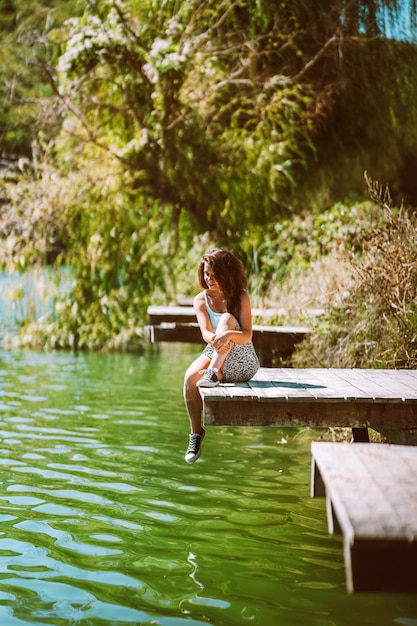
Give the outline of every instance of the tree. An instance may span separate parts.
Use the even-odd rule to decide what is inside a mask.
[[[416,105],[409,106],[417,88],[411,77],[416,51],[412,44],[396,44],[378,39],[388,19],[395,20],[401,11],[401,2],[364,2],[328,1],[326,11],[313,2],[299,1],[290,4],[225,2],[187,0],[163,3],[157,10],[151,2],[89,2],[85,15],[69,22],[68,42],[58,65],[61,74],[54,84],[59,114],[73,117],[71,130],[83,144],[90,142],[110,151],[135,177],[139,187],[152,197],[173,206],[177,222],[181,210],[191,218],[196,231],[214,230],[219,234],[241,233],[255,220],[264,224],[293,208],[305,192],[303,181],[324,186],[320,175],[341,146],[351,159],[353,151],[365,153],[357,176],[362,186],[363,159],[380,154],[381,134],[374,125],[390,126],[393,118],[401,118],[404,128],[414,127]],[[375,64],[388,62],[411,68],[405,85],[404,70],[386,80],[383,69],[377,72],[381,88],[365,89],[375,77]],[[385,110],[381,116],[374,116],[375,104],[382,101]],[[397,94],[405,94],[404,102],[396,107]],[[391,132],[396,143],[404,139]],[[358,105],[362,107],[362,115],[357,115]]]
[[[0,86],[0,94],[2,105],[0,112],[0,137],[2,156],[7,160],[21,157],[32,158],[32,143],[41,129],[40,122],[44,108],[52,94],[47,76],[46,67],[54,63],[58,51],[49,44],[48,38],[53,30],[61,26],[69,16],[79,14],[81,5],[74,0],[69,0],[63,3],[58,0],[0,0],[0,34],[2,42],[0,53],[0,67],[2,79]]]

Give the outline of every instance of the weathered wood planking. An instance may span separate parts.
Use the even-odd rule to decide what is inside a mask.
[[[195,312],[192,306],[149,306],[147,310],[148,320],[150,325],[158,325],[166,322],[187,323],[197,323]]]
[[[266,349],[277,350],[283,355],[292,353],[296,344],[304,339],[305,336],[310,330],[304,327],[253,325],[253,340],[256,350],[260,352]],[[145,326],[145,336],[147,340],[153,343],[166,342],[182,342],[195,343],[203,345],[203,341],[198,323],[192,323],[164,322],[157,326],[153,325]]]
[[[213,388],[201,388],[200,392],[203,399],[205,425],[228,425],[293,427],[306,426],[319,428],[330,427],[373,428],[377,430],[385,428],[396,429],[417,429],[417,370],[302,369],[282,368],[261,368],[249,383],[224,384]]]
[[[329,533],[343,533],[347,589],[351,592],[356,591],[374,592],[379,591],[417,593],[417,448],[410,446],[394,446],[383,444],[356,444],[313,442],[311,447],[312,455],[312,475],[311,484],[312,496],[326,496],[326,502]]]
[[[175,342],[199,344],[203,343],[201,332],[198,323],[194,322],[185,323],[171,322],[164,322],[158,325],[148,325],[144,327],[145,339],[151,343],[170,342],[170,343]]]

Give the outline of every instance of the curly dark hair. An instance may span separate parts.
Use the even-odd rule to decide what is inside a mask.
[[[227,310],[238,318],[240,314],[240,302],[242,291],[247,288],[247,279],[243,265],[239,259],[232,253],[226,250],[218,248],[215,248],[204,254],[201,260],[198,269],[198,278],[201,289],[209,289],[204,278],[204,262],[213,271],[214,277],[226,299],[227,303]]]

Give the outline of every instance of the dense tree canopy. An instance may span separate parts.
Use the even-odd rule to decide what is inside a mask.
[[[174,207],[174,216],[184,210],[197,231],[213,230],[218,233],[241,233],[254,221],[264,224],[298,205],[307,192],[327,192],[329,203],[339,194],[359,190],[366,160],[377,160],[376,169],[389,171],[391,181],[402,165],[401,159],[381,158],[381,147],[399,153],[411,142],[410,151],[416,151],[414,132],[416,118],[414,68],[416,52],[413,45],[378,39],[384,25],[383,16],[395,19],[400,9],[400,2],[328,2],[328,11],[311,2],[274,3],[214,2],[106,2],[90,2],[84,15],[69,22],[68,40],[58,64],[59,73],[55,83],[57,109],[67,120],[80,152],[87,143],[108,150],[148,196]],[[353,162],[357,168],[356,177],[333,184],[332,177]],[[381,12],[385,5],[392,13]]]
[[[32,157],[32,143],[41,129],[42,113],[47,105],[52,94],[48,79],[49,69],[57,58],[59,51],[52,46],[48,39],[51,32],[62,25],[71,15],[79,15],[81,6],[74,1],[63,2],[59,0],[0,0],[0,34],[2,44],[0,50],[0,66],[1,70],[0,95],[2,106],[0,110],[0,140],[2,157]]]

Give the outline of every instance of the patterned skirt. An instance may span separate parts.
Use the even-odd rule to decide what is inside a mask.
[[[247,382],[253,377],[259,368],[259,361],[252,342],[252,341],[245,344],[234,344],[227,356],[222,371],[223,377],[221,382]],[[204,355],[211,359],[214,351],[213,347],[208,343],[203,352]]]

